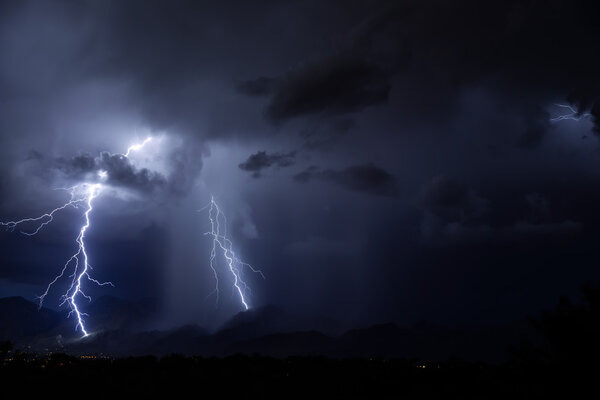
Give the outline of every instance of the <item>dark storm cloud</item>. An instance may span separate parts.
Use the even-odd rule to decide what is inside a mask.
[[[367,1],[214,2],[112,1],[59,1],[0,2],[0,201],[2,217],[37,213],[62,200],[45,198],[47,188],[57,186],[55,158],[87,151],[96,156],[101,148],[122,151],[138,126],[182,140],[178,149],[160,154],[164,177],[117,160],[82,155],[61,160],[60,172],[75,180],[107,168],[113,184],[143,191],[144,209],[131,217],[139,228],[155,220],[167,230],[155,240],[143,236],[135,250],[113,228],[141,205],[114,207],[109,196],[99,201],[89,246],[99,243],[93,235],[112,237],[110,260],[94,262],[115,266],[109,279],[122,283],[124,265],[146,267],[137,254],[173,245],[170,256],[156,258],[156,269],[191,283],[187,292],[175,282],[170,290],[186,310],[200,290],[180,267],[188,264],[198,272],[197,259],[207,261],[195,235],[203,230],[189,215],[210,190],[222,199],[234,233],[247,218],[257,233],[235,239],[246,260],[264,267],[268,279],[254,290],[256,304],[272,302],[346,316],[362,307],[369,318],[422,319],[452,311],[479,316],[477,307],[487,308],[512,295],[514,281],[525,287],[527,311],[538,311],[539,287],[547,288],[553,301],[567,277],[576,285],[598,267],[595,258],[599,231],[596,139],[578,140],[593,122],[597,131],[600,119],[597,9],[593,2],[577,1]],[[343,188],[318,192],[288,180],[258,181],[239,178],[239,161],[251,174],[278,168],[277,153],[252,154],[258,149],[295,149],[312,150],[292,158],[300,171],[294,181]],[[49,258],[60,263],[71,248],[37,254],[29,269],[20,262],[25,243],[7,241],[8,277],[21,271],[24,281],[47,283]],[[563,99],[593,117],[549,126],[546,112]],[[169,197],[157,208],[153,188],[162,188]],[[44,151],[25,160],[20,156],[33,147]],[[481,300],[478,293],[502,286],[488,298]],[[105,246],[99,245],[92,253],[103,259]],[[515,310],[524,310],[526,302],[515,301]],[[60,238],[73,238],[71,226]],[[432,242],[445,244],[430,252]],[[404,201],[417,197],[417,207]]]
[[[386,102],[391,88],[390,74],[382,69],[377,65],[358,57],[343,55],[324,59],[301,67],[282,78],[272,96],[266,110],[267,116],[274,122],[282,121],[296,117],[315,114],[336,115],[359,111],[369,106]]]
[[[597,70],[600,65],[600,59],[589,54],[598,38],[598,30],[593,28],[595,21],[589,17],[597,12],[597,6],[592,2],[567,2],[555,1],[543,4],[533,1],[486,2],[466,1],[457,6],[435,1],[414,10],[415,18],[408,18],[413,22],[428,20],[427,30],[416,34],[422,40],[411,48],[416,60],[429,66],[438,61],[444,66],[435,75],[444,74],[447,84],[457,87],[479,80],[492,79],[510,89],[516,114],[527,120],[522,129],[519,146],[534,148],[541,140],[547,127],[542,120],[546,117],[538,107],[546,105],[554,98],[561,98],[578,104],[581,111],[593,110],[600,94]],[[409,30],[413,33],[417,26],[411,24]]]
[[[100,180],[98,174],[101,170],[107,173],[106,179],[109,184],[125,187],[136,190],[147,191],[151,191],[165,186],[167,180],[161,174],[151,171],[146,168],[139,169],[134,166],[128,158],[120,154],[112,154],[104,152],[98,157],[93,157],[89,154],[82,154],[69,159],[61,158],[57,160],[56,167],[70,179],[91,179]]]
[[[424,212],[421,221],[420,230],[423,237],[429,240],[437,240],[441,237],[445,242],[449,237],[452,242],[479,241],[490,236],[494,232],[486,220],[482,220],[488,210],[488,200],[481,196],[473,189],[452,179],[445,176],[440,176],[423,185],[418,196],[418,203]]]
[[[128,158],[120,155],[113,155],[105,152],[101,154],[98,164],[99,168],[107,172],[108,182],[114,184],[149,191],[162,186],[165,184],[165,179],[161,174],[151,171],[146,168],[138,169],[132,165]]]
[[[369,106],[387,103],[395,81],[402,82],[401,112],[407,120],[442,117],[451,114],[461,90],[470,85],[482,83],[489,86],[499,95],[511,100],[505,111],[508,119],[518,120],[515,145],[524,148],[535,148],[541,143],[548,129],[547,117],[542,108],[560,99],[573,103],[583,112],[590,112],[597,132],[600,119],[600,79],[597,72],[600,67],[600,58],[592,54],[599,34],[592,16],[598,10],[593,2],[568,2],[554,1],[544,4],[534,1],[507,1],[485,2],[468,0],[457,3],[433,0],[422,2],[374,2],[361,21],[342,35],[333,52],[295,66],[275,80],[263,78],[247,81],[239,87],[241,92],[251,95],[267,95],[266,116],[275,123],[302,116],[326,116],[357,112]],[[505,136],[507,132],[499,129],[496,135]]]
[[[254,43],[265,43],[264,50],[274,51],[267,42],[278,25],[267,18],[285,7],[268,2],[225,2],[229,5],[183,0],[174,3],[154,0],[120,2],[111,0],[102,2],[70,2],[62,1],[13,3],[0,18],[5,36],[0,84],[0,98],[12,101],[18,98],[35,98],[42,103],[74,88],[85,88],[82,98],[95,98],[113,84],[117,88],[116,101],[126,110],[141,114],[145,123],[156,129],[168,129],[196,140],[231,136],[233,127],[249,125],[241,118],[231,118],[232,101],[222,94],[235,94],[235,83],[241,80],[246,62],[239,63],[239,59],[263,58],[255,52]],[[235,111],[238,116],[248,114],[238,107]],[[37,114],[49,107],[43,107]]]
[[[294,164],[295,152],[291,152],[286,154],[282,153],[273,153],[269,154],[265,151],[258,151],[258,152],[249,156],[249,158],[238,166],[241,170],[252,172],[254,177],[259,177],[261,170],[275,165],[279,167],[287,167]]]
[[[97,171],[100,169],[97,165],[97,161],[95,157],[88,153],[84,154],[78,155],[70,159],[59,158],[57,161],[58,168],[64,172],[69,176],[76,177],[78,178],[82,176],[91,172]]]
[[[549,200],[545,195],[535,192],[524,194],[514,205],[513,200],[501,197],[494,198],[494,207],[491,206],[492,201],[479,193],[473,188],[454,179],[444,176],[439,176],[424,184],[418,196],[418,203],[423,212],[420,229],[423,238],[437,244],[471,244],[493,242],[497,243],[522,241],[526,242],[541,237],[553,237],[558,238],[564,235],[574,235],[582,232],[583,224],[573,218],[583,218],[580,209],[578,213],[572,209],[552,214]],[[506,210],[510,210],[510,214],[506,215]]]
[[[315,166],[310,167],[294,176],[294,180],[301,183],[306,183],[314,179],[330,182],[350,190],[375,195],[395,197],[398,193],[398,184],[395,177],[385,170],[371,163],[347,167],[341,170],[329,169],[323,170]]]
[[[448,222],[465,222],[474,220],[484,215],[488,208],[488,200],[479,195],[476,191],[466,185],[462,184],[451,178],[444,176],[439,176],[424,185],[419,194],[419,203],[424,210]]]
[[[346,34],[341,41],[339,48],[330,54],[310,60],[295,66],[288,72],[275,79],[260,78],[246,81],[238,87],[240,91],[249,95],[270,95],[265,112],[270,121],[276,123],[303,116],[332,116],[358,112],[368,107],[388,102],[393,76],[409,58],[399,30],[401,16],[398,10],[391,9],[382,2],[372,10],[370,15]],[[373,40],[378,36],[384,40]]]
[[[305,139],[304,147],[309,150],[315,150],[319,149],[326,150],[332,150],[335,148],[335,144],[350,132],[356,125],[355,120],[348,118],[342,118],[340,119],[330,119],[323,121],[319,121],[303,130],[300,134]]]

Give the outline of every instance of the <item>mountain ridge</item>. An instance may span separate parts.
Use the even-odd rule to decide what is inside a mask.
[[[72,324],[68,326],[70,333],[65,335],[66,323],[60,313],[43,308],[38,311],[36,305],[22,298],[0,298],[0,320],[6,324],[17,313],[26,311],[28,317],[15,320],[29,322],[3,330],[2,340],[12,339],[19,346],[28,346],[35,351],[64,352],[72,354],[98,354],[116,356],[157,355],[179,354],[205,356],[226,356],[234,354],[256,354],[275,357],[319,355],[338,358],[357,357],[418,358],[440,360],[455,357],[476,361],[501,362],[507,357],[506,349],[530,334],[521,324],[482,328],[469,331],[440,327],[424,323],[417,324],[413,327],[400,326],[395,323],[384,323],[337,333],[327,333],[318,328],[324,321],[319,317],[298,316],[275,306],[267,306],[236,314],[212,334],[198,325],[188,325],[166,330],[136,330],[134,320],[128,320],[127,316],[144,320],[148,315],[132,302],[116,298],[98,299],[95,307],[89,307],[98,313],[94,316],[105,329],[97,330],[85,338],[73,336]],[[31,313],[38,313],[37,318]]]

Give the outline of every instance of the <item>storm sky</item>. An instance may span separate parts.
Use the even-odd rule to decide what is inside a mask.
[[[328,315],[351,326],[389,320],[408,324],[421,320],[447,324],[503,323],[552,307],[559,295],[574,295],[585,282],[600,279],[597,249],[600,232],[600,79],[600,34],[594,2],[578,1],[224,1],[56,1],[0,1],[0,221],[41,214],[67,201],[69,193],[59,189],[96,179],[98,170],[108,171],[107,188],[96,201],[87,243],[95,278],[113,281],[116,287],[90,289],[90,294],[160,299],[164,324],[217,324],[241,309],[224,274],[220,305],[209,296],[215,284],[207,262],[211,246],[206,205],[213,195],[227,215],[229,231],[241,258],[264,271],[265,280],[248,273],[251,306],[273,304],[299,313]],[[83,211],[67,209],[37,236],[1,232],[0,296],[19,295],[33,300],[73,252]],[[150,135],[157,139],[127,160],[117,155]],[[551,119],[571,111],[556,104],[571,105],[578,113],[575,118],[553,123]],[[57,308],[60,286],[46,304]]]

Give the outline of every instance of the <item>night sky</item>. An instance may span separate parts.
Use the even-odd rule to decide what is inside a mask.
[[[600,55],[600,27],[593,1],[218,1],[0,1],[0,221],[41,215],[67,201],[70,193],[59,189],[97,180],[99,169],[109,172],[104,190],[96,200],[86,241],[95,279],[112,281],[116,287],[91,288],[86,293],[95,297],[109,295],[132,300],[155,298],[161,303],[160,326],[190,323],[213,327],[242,310],[228,275],[222,274],[220,302],[209,296],[215,284],[208,263],[211,245],[207,206],[212,194],[227,216],[228,229],[239,257],[264,271],[265,280],[248,272],[252,308],[270,304],[298,313],[327,315],[350,327],[386,321],[410,324],[423,320],[446,325],[506,323],[552,307],[560,295],[575,296],[584,283],[600,279],[598,244],[600,237]],[[0,296],[21,296],[34,301],[74,251],[83,209],[66,209],[36,236],[0,231]],[[150,135],[156,139],[127,159],[117,155]],[[46,306],[57,309],[65,280],[46,299]],[[556,104],[569,105],[579,112],[571,119],[551,121],[571,111]]]

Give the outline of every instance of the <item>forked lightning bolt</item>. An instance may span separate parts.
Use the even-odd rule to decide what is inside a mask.
[[[16,221],[0,222],[0,226],[3,226],[12,232],[19,225],[30,223],[39,223],[33,230],[28,232],[23,230],[19,230],[22,234],[30,236],[37,234],[40,230],[53,221],[54,214],[70,206],[77,208],[79,206],[86,201],[86,197],[78,194],[76,189],[80,186],[71,187],[71,197],[69,201],[63,205],[53,210],[38,217],[26,218]]]
[[[136,151],[140,149],[146,145],[147,143],[151,142],[153,138],[151,137],[147,137],[142,143],[133,145],[128,148],[126,153],[124,155],[125,157],[129,157],[129,156],[132,151]]]
[[[566,120],[570,120],[579,121],[584,118],[591,116],[591,113],[581,113],[573,107],[569,105],[563,104],[556,104],[554,105],[563,109],[568,110],[568,112],[557,116],[550,119],[551,122],[558,122]]]
[[[89,335],[84,325],[83,316],[87,315],[80,311],[76,301],[79,295],[91,301],[91,298],[84,293],[82,289],[82,279],[86,279],[95,283],[100,286],[110,285],[115,286],[110,282],[100,282],[92,278],[89,273],[90,267],[84,241],[86,232],[90,226],[90,214],[93,209],[92,202],[99,194],[102,188],[101,184],[82,184],[86,194],[85,224],[81,228],[80,232],[76,239],[78,246],[76,253],[71,256],[64,266],[60,274],[47,286],[46,290],[39,298],[39,306],[41,307],[44,300],[53,284],[62,277],[70,264],[74,264],[72,278],[70,286],[62,297],[61,307],[65,302],[69,305],[71,310],[69,316],[75,314],[77,321],[76,328],[80,329],[84,336]]]
[[[227,223],[225,214],[221,210],[212,196],[211,201],[205,208],[209,208],[209,216],[211,231],[204,234],[212,236],[212,246],[209,260],[209,264],[214,275],[216,284],[213,292],[216,296],[218,302],[219,292],[219,276],[216,265],[217,259],[217,253],[222,254],[227,270],[232,277],[234,290],[238,293],[241,303],[245,310],[249,310],[247,295],[252,293],[250,288],[243,278],[244,269],[246,268],[259,275],[264,279],[264,275],[261,271],[254,268],[249,264],[244,262],[237,257],[233,249],[233,243],[227,236],[226,225]],[[221,223],[225,227],[221,231]]]
[[[81,311],[77,301],[81,296],[91,302],[91,297],[85,294],[82,287],[85,280],[90,281],[100,286],[115,286],[110,282],[101,282],[91,277],[90,273],[91,267],[89,263],[85,242],[86,233],[91,226],[90,217],[93,210],[93,202],[99,195],[104,187],[99,183],[81,183],[70,188],[70,198],[68,202],[38,217],[32,217],[14,221],[0,222],[0,226],[4,226],[8,230],[13,231],[20,226],[34,225],[30,230],[19,229],[21,233],[30,236],[36,235],[47,225],[52,222],[56,213],[70,207],[78,208],[85,207],[84,216],[85,221],[76,238],[77,250],[67,261],[60,272],[48,285],[44,293],[38,297],[40,308],[53,285],[66,274],[71,265],[72,273],[68,276],[71,280],[68,288],[61,298],[61,306],[67,303],[70,308],[69,317],[74,314],[77,320],[75,328],[80,330],[84,336],[88,335],[84,322],[85,313]],[[128,157],[132,151],[140,150],[146,143],[150,142],[152,138],[147,138],[142,144],[130,146],[123,156]],[[103,179],[107,177],[107,171],[98,171],[98,176]]]

